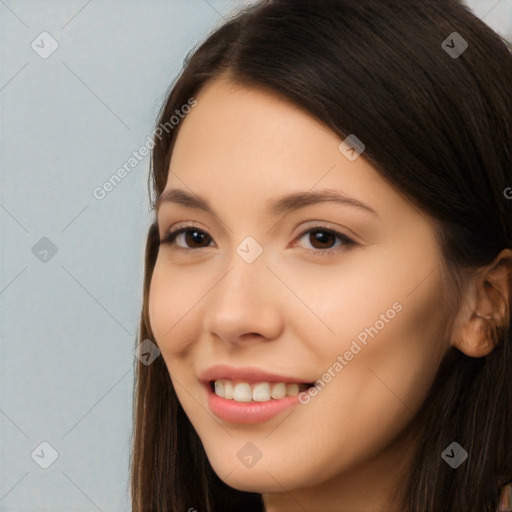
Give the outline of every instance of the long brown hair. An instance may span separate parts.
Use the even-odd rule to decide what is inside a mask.
[[[343,138],[354,132],[366,145],[364,156],[386,180],[436,220],[442,254],[451,279],[457,282],[462,268],[474,269],[491,262],[502,249],[512,247],[512,202],[503,192],[512,185],[512,53],[508,44],[457,0],[262,0],[224,21],[186,58],[182,72],[172,86],[156,124],[161,127],[209,81],[226,72],[238,84],[268,88],[295,103]],[[488,356],[474,359],[451,347],[440,367],[431,390],[420,412],[421,424],[415,457],[397,497],[404,512],[495,512],[501,487],[512,479],[512,338],[510,323],[500,335],[499,344]],[[137,361],[134,397],[134,429],[131,462],[132,511],[183,512],[262,511],[261,495],[237,491],[224,484],[213,472],[197,434],[180,405],[162,357],[147,366]],[[154,138],[149,186],[153,203],[164,189],[178,126],[161,131]],[[138,342],[153,338],[148,315],[149,286],[159,247],[157,223],[149,229],[146,248],[143,304]],[[454,472],[441,458],[441,452],[455,440],[470,454],[468,460]],[[455,31],[469,44],[457,58],[444,50],[441,43]],[[454,304],[460,301],[460,287],[455,286]]]

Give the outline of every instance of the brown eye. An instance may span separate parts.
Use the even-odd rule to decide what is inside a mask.
[[[311,247],[314,253],[322,255],[331,254],[339,250],[342,250],[349,246],[357,245],[354,241],[345,235],[336,231],[326,228],[318,227],[305,231],[298,239],[306,239],[308,243]],[[339,242],[335,243],[338,238]]]
[[[332,248],[332,245],[335,244],[336,237],[333,233],[322,230],[315,229],[309,232],[309,240],[313,247],[320,249],[325,249]]]
[[[163,240],[159,243],[164,244],[177,245],[178,247],[187,249],[194,248],[206,247],[210,244],[211,238],[208,234],[203,231],[196,228],[184,227],[172,232]],[[176,243],[177,240],[185,243],[185,245]]]

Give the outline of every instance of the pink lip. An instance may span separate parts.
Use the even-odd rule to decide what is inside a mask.
[[[225,399],[218,396],[213,392],[209,384],[205,385],[208,395],[208,405],[213,414],[223,420],[228,422],[245,424],[252,423],[258,423],[266,421],[277,415],[292,406],[299,403],[298,399],[298,395],[286,397],[282,399],[273,399],[263,402],[240,402],[230,399]]]
[[[265,382],[303,383],[308,382],[299,377],[287,376],[279,375],[267,372],[254,367],[234,367],[223,364],[213,366],[200,373],[199,378],[203,383],[207,383],[213,380],[218,380],[223,379],[235,381],[237,380],[250,383]]]
[[[273,399],[263,402],[238,402],[234,400],[221,398],[214,393],[209,382],[221,379],[251,383],[265,382],[306,383],[302,378],[275,374],[253,367],[234,367],[227,365],[215,365],[199,373],[199,379],[206,388],[209,407],[213,414],[223,420],[233,423],[240,423],[244,424],[264,422],[279,414],[285,410],[299,403],[298,395],[286,397],[282,399]]]

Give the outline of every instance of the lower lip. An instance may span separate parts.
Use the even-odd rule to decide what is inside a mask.
[[[237,423],[248,424],[264,422],[276,416],[287,409],[299,403],[298,395],[286,397],[282,399],[272,399],[262,402],[238,402],[232,399],[225,399],[220,397],[213,392],[209,384],[207,384],[208,398],[208,404],[212,413],[221,419],[233,423]]]

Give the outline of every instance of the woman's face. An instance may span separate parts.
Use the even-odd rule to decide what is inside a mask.
[[[157,216],[161,240],[172,230],[189,228],[160,247],[151,283],[149,302],[150,324],[181,404],[197,432],[216,474],[234,488],[258,492],[283,492],[322,484],[375,458],[400,437],[422,404],[449,343],[446,332],[448,314],[440,268],[440,258],[431,221],[394,189],[356,152],[339,149],[342,139],[294,105],[262,90],[242,87],[223,79],[208,84],[197,97],[198,103],[182,121],[170,164],[165,192],[176,192],[159,203]]]

